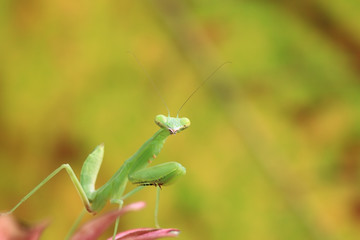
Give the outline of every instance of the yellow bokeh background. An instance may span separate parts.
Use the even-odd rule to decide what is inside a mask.
[[[63,163],[69,163],[78,175],[86,157],[96,145],[105,142],[105,157],[98,179],[99,186],[107,181],[126,159],[130,156],[158,129],[153,120],[156,114],[167,114],[166,109],[142,69],[128,51],[135,53],[145,69],[154,80],[173,114],[193,91],[223,62],[229,61],[183,108],[179,115],[189,117],[193,124],[188,130],[169,138],[154,164],[176,160],[187,168],[187,175],[162,191],[159,216],[162,227],[172,227],[181,229],[180,239],[241,239],[248,240],[359,239],[360,209],[359,179],[360,175],[360,28],[359,1],[299,1],[208,1],[146,0],[138,1],[2,0],[0,7],[0,210],[8,210],[53,170]],[[81,201],[64,171],[46,185],[20,207],[14,214],[20,220],[31,225],[50,218],[51,224],[44,233],[43,239],[63,239],[82,208]],[[153,214],[156,190],[150,187],[129,198],[126,203],[142,200],[147,202],[147,209],[122,217],[120,224],[121,230],[142,227],[154,227]],[[116,205],[108,205],[104,211],[113,209]]]

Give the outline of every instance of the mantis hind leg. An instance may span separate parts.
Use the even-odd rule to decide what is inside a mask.
[[[111,199],[110,202],[113,203],[120,205],[118,209],[121,209],[123,205],[123,201],[128,197],[129,197],[135,193],[141,190],[144,186],[138,186],[138,187],[134,189],[125,195],[120,199]],[[114,228],[113,237],[112,239],[114,240],[117,233],[120,218],[119,216],[116,220]]]
[[[112,239],[115,240],[115,239],[117,232],[119,223],[120,217],[117,217],[116,221],[115,222],[114,230]],[[120,209],[121,209],[123,205],[123,200],[118,200],[119,207],[117,208]],[[115,201],[114,199],[113,201]]]
[[[90,200],[95,191],[94,187],[97,175],[103,158],[104,150],[104,145],[102,144],[97,146],[93,152],[89,155],[85,161],[81,172],[80,181],[78,179],[73,170],[69,164],[63,164],[55,170],[49,175],[24,197],[20,201],[18,204],[5,214],[9,214],[16,210],[18,207],[30,197],[45,184],[61,171],[63,169],[65,169],[74,185],[79,194],[84,206],[88,212],[94,212],[91,207]]]
[[[19,206],[29,198],[45,184],[50,180],[63,169],[65,169],[79,194],[82,201],[87,211],[92,212],[89,200],[74,172],[69,164],[62,164],[60,167],[55,170],[49,175],[32,190],[24,197],[8,212],[4,214],[10,214],[16,210]]]

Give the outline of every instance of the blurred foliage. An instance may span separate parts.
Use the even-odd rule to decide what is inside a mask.
[[[8,210],[47,175],[62,163],[69,163],[78,174],[83,161],[97,144],[105,142],[105,157],[98,180],[100,187],[158,128],[152,121],[156,114],[166,114],[166,110],[139,66],[127,50],[134,52],[158,85],[173,115],[189,94],[218,66],[225,61],[234,62],[222,68],[211,81],[194,96],[179,115],[192,119],[192,126],[184,132],[169,139],[156,162],[177,161],[187,167],[187,175],[173,186],[164,188],[161,198],[160,221],[163,227],[174,227],[183,230],[179,239],[359,239],[360,209],[359,179],[360,175],[360,32],[359,1],[316,0],[200,1],[153,0],[137,1],[3,0],[0,5],[0,209]],[[45,186],[14,213],[17,217],[32,224],[50,218],[51,225],[44,233],[44,239],[62,239],[82,209],[81,202],[67,175],[62,173]],[[149,207],[144,211],[123,217],[120,230],[153,226],[154,188],[148,188],[127,201],[145,200]]]

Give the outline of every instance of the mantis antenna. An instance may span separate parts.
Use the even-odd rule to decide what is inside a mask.
[[[178,116],[180,111],[184,106],[197,91],[209,80],[214,76],[217,71],[221,69],[224,65],[229,64],[232,62],[228,61],[223,63],[215,69],[204,81],[194,90],[186,100],[181,106],[177,112],[177,118]]]
[[[168,113],[168,116],[170,116],[170,111],[167,104],[166,103],[158,87],[155,82],[150,76],[141,63],[138,59],[135,54],[130,51],[128,51],[129,54],[133,56],[139,66],[145,75],[146,77],[151,83],[154,89],[156,90],[157,94],[166,108]]]

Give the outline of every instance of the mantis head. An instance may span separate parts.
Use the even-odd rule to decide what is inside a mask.
[[[176,118],[168,116],[169,117],[167,117],[163,115],[157,115],[155,118],[155,123],[160,127],[169,130],[170,134],[175,134],[189,127],[190,125],[190,120],[187,118],[180,118],[176,117]]]

